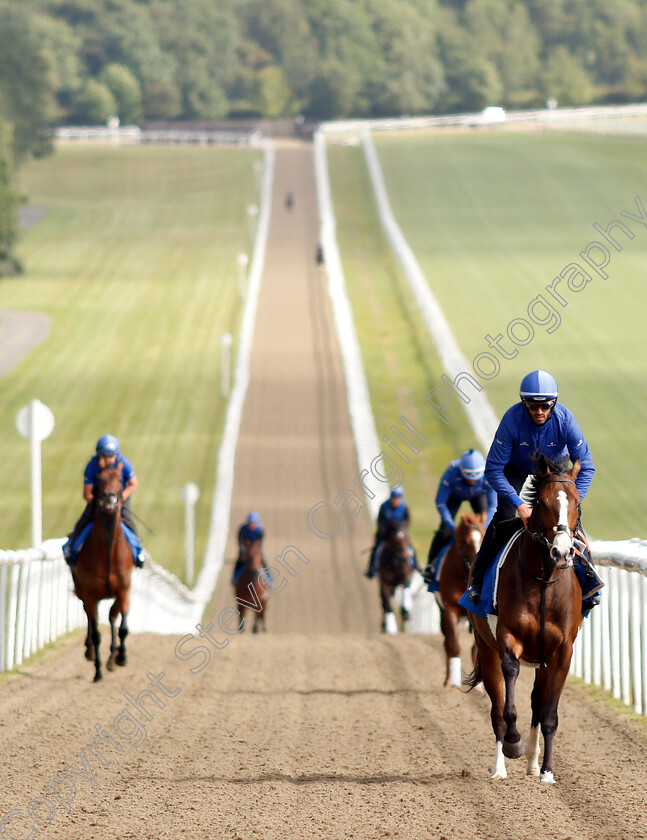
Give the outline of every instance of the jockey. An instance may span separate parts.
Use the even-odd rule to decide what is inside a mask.
[[[375,536],[375,542],[371,552],[369,563],[365,576],[372,579],[377,572],[377,553],[389,528],[395,524],[408,528],[410,516],[402,488],[398,486],[391,489],[389,498],[380,506],[377,521],[377,530]],[[412,558],[413,564],[417,567],[415,552]]]
[[[497,494],[497,508],[486,531],[482,544],[473,564],[469,600],[478,604],[486,570],[495,553],[492,549],[496,526],[505,520],[513,519],[516,512],[526,528],[533,508],[524,502],[519,494],[526,478],[534,472],[533,458],[543,454],[554,463],[568,456],[573,463],[579,457],[581,467],[575,483],[581,500],[587,495],[595,470],[589,447],[572,412],[558,401],[558,387],[555,378],[544,370],[535,370],[524,376],[520,386],[520,401],[507,410],[500,423],[488,454],[485,469],[485,477]],[[600,601],[600,596],[596,594],[603,585],[593,567],[587,550],[584,558],[575,557],[574,567],[583,588],[583,609],[589,609]]]
[[[247,542],[251,544],[258,542],[262,543],[264,536],[264,532],[259,513],[256,511],[251,511],[247,516],[246,520],[240,527],[238,533],[238,541],[239,551],[230,584],[235,585],[242,572],[245,564],[244,557]],[[267,571],[267,566],[264,557],[261,557],[262,566]]]
[[[94,503],[96,484],[100,471],[108,467],[120,468],[123,488],[121,503],[121,519],[139,541],[137,530],[134,524],[130,507],[130,497],[138,487],[138,481],[134,469],[129,461],[120,451],[120,445],[118,439],[110,433],[99,438],[96,445],[96,453],[86,465],[84,473],[83,496],[86,503],[86,508],[72,531],[63,547],[63,554],[69,565],[74,565],[73,550],[74,543],[84,527],[94,520]],[[144,552],[140,550],[137,558],[134,562],[138,568],[144,567]]]
[[[432,564],[441,551],[453,538],[456,530],[455,517],[462,503],[468,500],[474,513],[487,513],[486,524],[489,524],[496,509],[497,498],[495,492],[484,477],[485,467],[485,459],[481,452],[471,449],[463,453],[459,459],[452,461],[441,477],[435,501],[436,506],[441,518],[440,526],[435,533],[430,546],[425,576],[427,580],[432,574]]]

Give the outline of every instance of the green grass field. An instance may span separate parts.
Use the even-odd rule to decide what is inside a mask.
[[[29,546],[30,477],[28,441],[19,437],[13,422],[19,409],[36,397],[52,409],[57,424],[50,438],[43,443],[43,537],[65,536],[82,511],[82,472],[100,434],[114,432],[137,470],[140,484],[132,509],[155,531],[155,537],[140,529],[146,546],[156,560],[182,577],[184,505],[180,491],[187,482],[196,482],[202,493],[196,509],[197,529],[196,560],[201,561],[209,520],[217,453],[226,405],[221,393],[221,334],[231,332],[236,338],[242,303],[238,295],[237,253],[251,248],[246,206],[259,202],[254,164],[261,155],[258,151],[183,147],[136,147],[60,146],[53,157],[32,163],[21,171],[21,185],[30,203],[47,209],[44,218],[24,235],[19,250],[28,270],[24,276],[0,283],[0,308],[47,313],[52,319],[51,335],[3,379],[0,452],[7,483],[0,499],[4,548]]]
[[[598,473],[584,507],[584,524],[595,538],[617,539],[647,535],[647,495],[642,478],[647,462],[642,440],[647,423],[647,388],[643,312],[647,297],[643,279],[647,248],[647,228],[620,215],[622,209],[638,215],[634,199],[639,194],[647,206],[643,141],[597,136],[518,133],[495,131],[484,133],[441,133],[413,136],[378,135],[375,140],[394,212],[469,362],[485,351],[499,357],[500,371],[490,381],[478,377],[499,416],[517,399],[519,382],[524,373],[539,366],[553,371],[558,380],[563,402],[575,412],[592,449]],[[381,427],[395,414],[392,398],[381,391],[386,370],[399,387],[412,389],[408,401],[419,406],[427,389],[440,384],[436,353],[407,323],[411,309],[403,283],[383,244],[361,252],[347,232],[346,203],[371,202],[365,175],[357,175],[350,189],[348,169],[365,172],[360,150],[332,146],[330,156],[343,256],[358,324],[370,323],[370,312],[384,282],[394,290],[391,305],[398,342],[389,341],[386,332],[360,328],[376,416]],[[589,268],[592,279],[576,292],[561,281],[562,305],[545,290],[571,262],[587,266],[579,254],[590,242],[604,239],[592,226],[596,221],[605,227],[614,219],[624,222],[635,236],[631,240],[615,229],[622,252],[612,249],[606,281]],[[411,497],[469,442],[456,400],[451,425],[433,432],[448,435],[444,446],[426,451],[412,464]],[[438,522],[433,507],[434,486],[425,499],[411,499],[415,508],[428,509],[428,534]],[[543,326],[529,319],[528,306],[541,294],[553,305],[554,315],[536,305],[533,311]],[[508,326],[522,318],[534,327],[532,339],[519,321],[512,327],[526,344],[517,346],[507,338]],[[517,357],[507,360],[488,347],[487,335],[506,337],[500,346]],[[371,242],[381,241],[376,217],[365,222]],[[418,359],[400,347],[407,339],[419,345]]]

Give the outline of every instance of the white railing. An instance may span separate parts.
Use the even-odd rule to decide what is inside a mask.
[[[600,605],[594,608],[584,621],[576,643],[570,672],[587,683],[601,687],[639,714],[647,716],[647,541],[633,540],[619,542],[595,541],[591,543],[592,555],[601,577],[605,582]]]

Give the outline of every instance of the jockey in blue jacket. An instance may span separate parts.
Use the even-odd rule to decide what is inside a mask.
[[[262,543],[264,536],[264,530],[261,521],[260,514],[256,511],[251,511],[247,516],[246,520],[240,527],[238,531],[238,543],[239,551],[230,584],[235,585],[242,573],[245,563],[243,556],[246,550],[247,543],[253,544],[257,542]],[[265,560],[262,556],[261,561],[264,569],[267,569]]]
[[[381,504],[378,512],[375,542],[371,552],[369,563],[365,576],[372,579],[377,572],[377,552],[389,528],[395,524],[408,528],[410,520],[409,510],[405,500],[403,491],[401,487],[397,486],[391,489],[389,498]],[[413,562],[417,567],[414,553]]]
[[[440,481],[436,496],[435,503],[441,518],[440,526],[435,533],[430,546],[425,574],[426,579],[432,574],[431,567],[435,559],[446,545],[453,539],[456,530],[455,517],[462,503],[468,500],[474,513],[487,513],[486,524],[489,524],[497,505],[496,493],[484,477],[486,460],[480,451],[470,449],[463,453],[460,458],[452,461],[443,474]]]
[[[96,487],[100,471],[108,467],[116,467],[121,469],[122,487],[121,519],[133,533],[139,543],[139,539],[130,508],[130,497],[138,487],[138,480],[133,467],[129,460],[120,451],[120,445],[118,440],[115,436],[108,434],[99,438],[96,445],[96,452],[87,464],[84,471],[83,496],[86,503],[86,508],[63,547],[63,554],[69,565],[74,565],[73,546],[75,541],[82,531],[84,527],[94,519],[94,504]],[[140,548],[138,556],[134,562],[136,566],[142,568],[144,561],[143,553]]]
[[[526,527],[533,509],[519,495],[526,478],[534,472],[533,458],[542,454],[555,463],[568,456],[573,463],[579,457],[581,467],[575,483],[581,500],[587,495],[595,469],[587,442],[572,412],[558,401],[558,387],[555,378],[544,370],[535,370],[524,376],[520,386],[520,401],[507,410],[500,423],[488,454],[485,469],[485,477],[497,495],[497,509],[491,520],[472,568],[471,590],[469,600],[476,603],[480,601],[484,575],[492,559],[491,552],[496,525],[517,515]],[[587,557],[587,567],[582,567],[577,559],[573,564],[583,587],[584,609],[599,603],[600,596],[595,594],[603,586]]]

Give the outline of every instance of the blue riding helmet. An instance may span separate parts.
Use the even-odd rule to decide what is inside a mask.
[[[556,399],[559,395],[557,382],[554,377],[549,373],[543,370],[536,370],[527,374],[523,379],[520,386],[520,396],[521,400],[545,400]]]
[[[250,511],[247,517],[247,524],[260,524],[261,520],[260,515],[257,511]]]
[[[485,458],[482,453],[476,450],[470,449],[461,456],[459,463],[459,469],[463,477],[467,480],[477,480],[483,477],[485,469]]]
[[[390,494],[390,498],[401,498],[404,496],[404,492],[400,486],[397,486],[392,488]]]
[[[119,455],[120,449],[120,445],[118,440],[115,436],[108,434],[99,438],[96,445],[96,453],[99,455]]]

